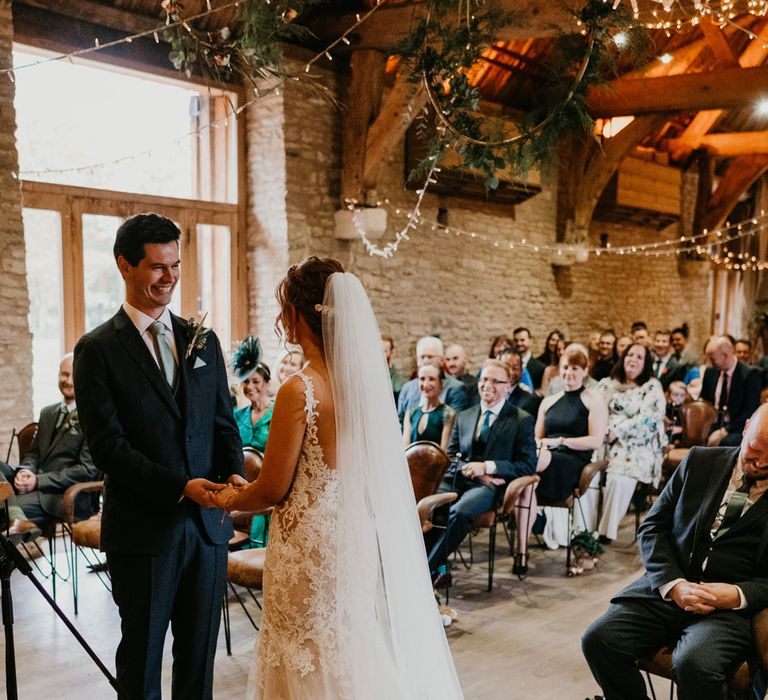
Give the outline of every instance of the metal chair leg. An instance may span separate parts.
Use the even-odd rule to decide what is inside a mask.
[[[495,547],[497,523],[495,520],[489,531],[489,544],[488,567],[488,584],[487,591],[490,592],[492,591],[495,556]]]
[[[227,655],[232,656],[231,643],[231,635],[230,620],[228,598],[226,591],[225,590],[222,610],[224,631],[225,635],[225,640]]]

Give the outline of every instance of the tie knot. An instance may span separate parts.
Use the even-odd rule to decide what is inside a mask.
[[[166,331],[165,326],[161,321],[154,321],[149,327],[151,331],[155,337],[163,337]]]

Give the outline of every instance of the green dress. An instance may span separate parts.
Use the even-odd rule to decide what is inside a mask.
[[[274,405],[272,403],[261,418],[254,425],[251,421],[251,406],[247,405],[235,410],[234,416],[240,435],[243,447],[252,447],[263,453],[265,449]],[[266,546],[267,540],[267,520],[265,515],[253,516],[250,534],[250,544],[248,548],[257,548]]]

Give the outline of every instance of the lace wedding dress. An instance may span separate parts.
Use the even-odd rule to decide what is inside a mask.
[[[463,697],[431,588],[428,567],[378,326],[365,291],[355,275],[337,272],[328,279],[322,311],[324,347],[336,420],[336,469],[329,468],[317,436],[317,420],[324,407],[315,400],[312,379],[304,372],[298,373],[305,386],[306,428],[294,479],[286,499],[272,513],[265,567],[262,627],[248,697],[281,700],[456,700]]]

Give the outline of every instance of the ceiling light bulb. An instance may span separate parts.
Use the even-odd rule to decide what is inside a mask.
[[[628,38],[625,32],[619,32],[613,36],[613,40],[618,48],[623,48],[627,43]]]
[[[762,97],[757,103],[755,107],[755,111],[758,116],[764,118],[768,117],[768,97]]]
[[[669,53],[665,53],[659,57],[659,60],[664,64],[668,64],[673,60],[673,56]]]

